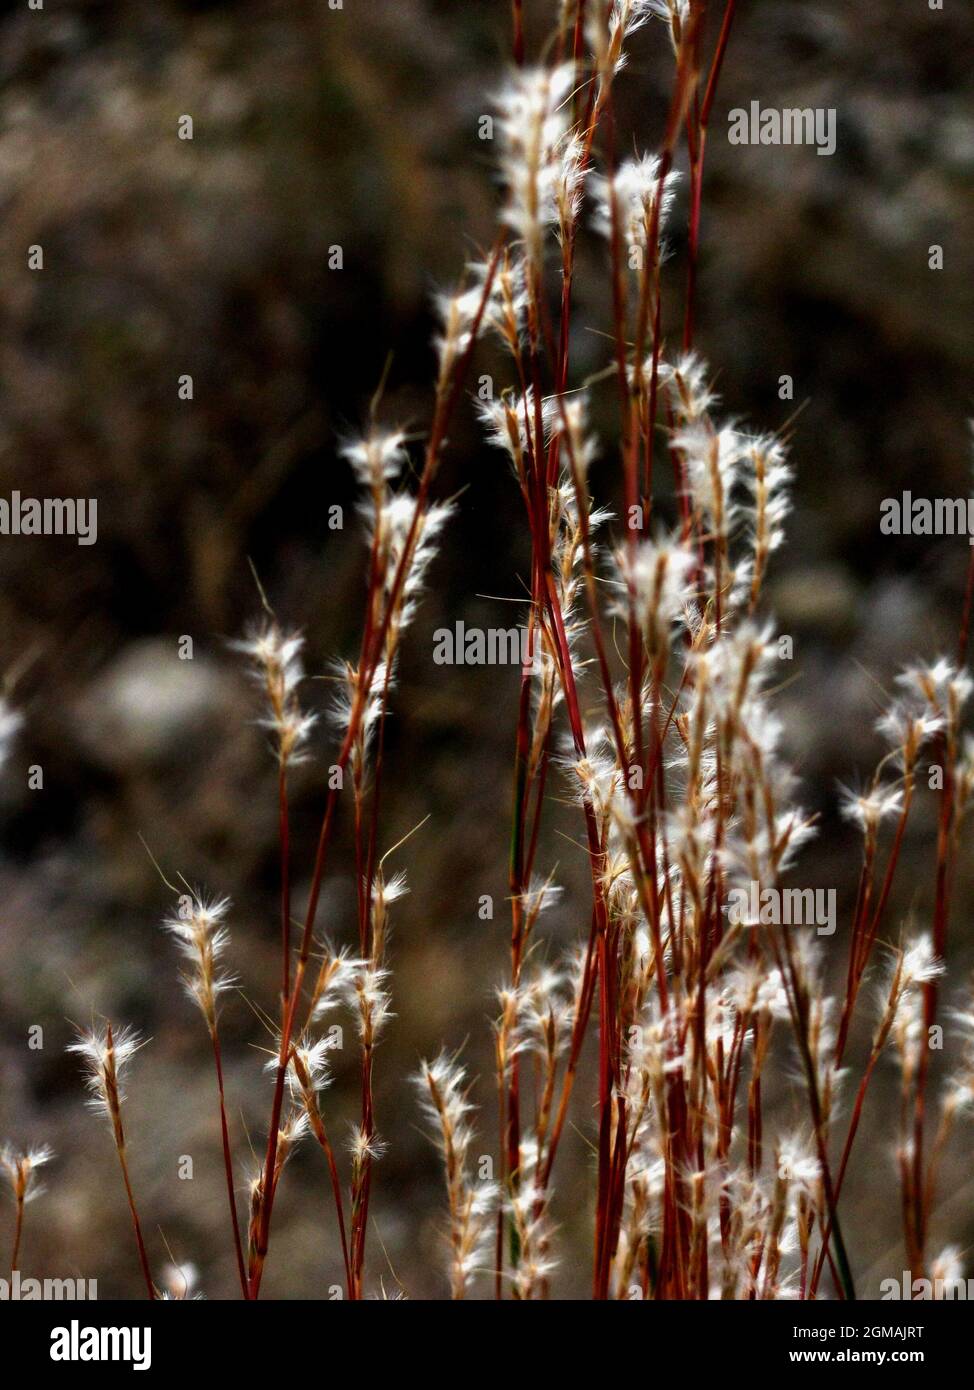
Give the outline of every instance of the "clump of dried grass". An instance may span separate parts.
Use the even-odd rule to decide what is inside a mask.
[[[342,447],[362,489],[368,551],[360,653],[338,665],[332,721],[338,740],[301,931],[292,943],[289,770],[310,752],[316,718],[300,702],[302,640],[270,615],[240,646],[262,691],[279,781],[281,977],[266,1152],[251,1185],[246,1250],[241,1236],[218,1032],[227,904],[187,894],[166,926],[189,963],[186,987],[202,1013],[213,1049],[233,1242],[243,1297],[258,1297],[271,1242],[275,1198],[288,1154],[309,1133],[325,1157],[349,1298],[362,1298],[373,1167],[383,1148],[372,1103],[376,1049],[392,1008],[388,945],[390,909],[405,888],[379,857],[384,734],[401,644],[451,510],[431,497],[447,430],[479,338],[494,337],[509,366],[510,386],[481,407],[488,439],[508,455],[532,545],[528,639],[515,738],[509,978],[501,990],[495,1030],[500,1136],[496,1180],[474,1171],[471,1088],[455,1057],[422,1064],[417,1084],[445,1166],[451,1295],[463,1299],[489,1274],[496,1296],[546,1297],[558,1260],[552,1213],[556,1162],[587,1043],[598,1055],[592,1282],[595,1298],[817,1298],[830,1285],[846,1299],[856,1295],[840,1200],[870,1081],[884,1051],[894,1052],[901,1076],[899,1166],[906,1254],[915,1276],[938,1264],[929,1247],[938,1167],[956,1119],[974,1100],[970,1012],[954,1011],[966,1042],[947,1083],[931,1145],[930,1036],[938,1021],[960,824],[974,787],[974,750],[963,729],[968,611],[962,617],[958,657],[908,669],[879,727],[888,748],[864,791],[846,795],[843,811],[863,832],[863,857],[843,994],[829,994],[822,949],[805,927],[730,917],[729,895],[754,883],[777,892],[815,828],[798,803],[774,701],[780,649],[762,597],[768,566],[783,540],[792,476],[783,440],[722,418],[706,364],[694,350],[694,303],[707,127],[735,7],[729,0],[713,48],[704,49],[703,6],[692,0],[563,2],[545,63],[527,67],[519,4],[515,4],[515,68],[498,99],[503,197],[497,242],[455,295],[441,295],[432,421],[412,489],[401,481],[413,461],[407,436],[376,423]],[[577,240],[589,222],[604,241],[619,437],[608,447],[589,429],[591,387],[573,384],[571,333]],[[548,964],[543,915],[559,891],[539,867],[546,800],[560,783],[579,805],[591,891],[589,933],[564,963]],[[632,33],[656,16],[675,54],[672,98],[659,152],[618,162],[613,99]],[[942,767],[931,930],[904,935],[886,920],[923,751]],[[346,1186],[328,1132],[322,1094],[330,1078],[326,1021],[342,1006],[358,1021],[362,1105]],[[128,1172],[118,1073],[139,1044],[106,1026],[79,1041],[95,1103],[110,1118],[148,1293],[155,1294]],[[346,778],[355,843],[357,938],[354,950],[316,943],[317,910]],[[673,353],[661,338],[662,266],[677,183],[674,161],[682,131],[689,142],[689,256],[682,346]],[[849,1038],[870,970],[880,976],[876,1030],[846,1118]],[[768,1134],[763,1101],[770,1073],[798,1056],[803,1099],[789,1130]],[[624,500],[619,537],[601,550],[595,540],[613,520],[592,498],[593,464],[617,452]],[[48,1157],[3,1153],[18,1209],[14,1260],[33,1169]],[[679,510],[667,522],[657,501],[661,469],[672,475]],[[0,741],[14,731],[13,717],[0,709]]]

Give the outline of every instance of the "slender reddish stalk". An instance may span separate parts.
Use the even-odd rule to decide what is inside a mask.
[[[22,1237],[25,1199],[23,1194],[18,1194],[16,1200],[16,1210],[11,1263],[11,1279],[18,1266],[19,1253]]]
[[[944,786],[941,796],[937,852],[936,887],[933,926],[933,950],[938,959],[944,960],[949,910],[949,879],[951,832],[954,800],[954,749],[947,747],[949,737],[942,737],[944,772]],[[913,1274],[914,1278],[923,1278],[924,1269],[929,1203],[926,1197],[928,1189],[924,1177],[924,1150],[926,1107],[926,1090],[929,1071],[930,1049],[926,1042],[920,1049],[918,1073],[915,1092],[913,1135],[913,1195],[915,1207],[914,1223],[916,1246]],[[927,1040],[937,1018],[938,991],[936,979],[924,984],[924,1033]]]
[[[137,1209],[132,1189],[124,1147],[118,1152],[126,1193],[132,1219],[139,1257],[140,1265],[147,1290],[148,1297],[154,1301],[156,1297],[156,1292],[152,1279]]]
[[[512,0],[513,40],[513,55],[515,64],[519,66],[524,64],[523,0]]]
[[[974,604],[974,548],[972,548],[969,560],[958,643],[958,665],[963,666],[966,659],[971,623],[972,611]]]
[[[291,920],[290,889],[290,835],[286,760],[282,757],[280,761],[278,794],[279,814],[280,886],[281,942],[282,950],[282,1012],[286,1008],[290,992]]]
[[[115,1130],[116,1148],[134,1231],[140,1265],[149,1298],[155,1301],[156,1291],[152,1278],[137,1207],[130,1179],[126,1154],[124,1134],[120,1111],[116,1110],[112,1116]],[[111,1028],[109,1024],[108,1031],[108,1043],[111,1050]]]
[[[313,1111],[309,1116],[314,1134],[325,1155],[328,1167],[338,1223],[347,1290],[350,1300],[352,1297],[353,1279],[347,1239],[341,1186],[333,1150],[318,1111]]]
[[[231,1218],[234,1247],[239,1279],[244,1300],[249,1299],[249,1293],[238,1218],[229,1132],[226,1112],[222,1055],[218,1033],[215,1027],[211,1031],[211,1041],[213,1050],[218,1088],[223,1156],[228,1200]]]
[[[691,198],[688,243],[688,265],[683,345],[685,350],[692,348],[694,335],[699,241],[702,201],[702,185],[707,133],[712,105],[714,101],[736,7],[736,0],[727,0],[723,18],[696,127],[691,160]]]

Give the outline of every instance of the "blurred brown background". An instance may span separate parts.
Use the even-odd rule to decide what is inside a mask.
[[[249,688],[225,645],[257,610],[250,556],[281,619],[306,630],[310,671],[357,648],[363,549],[336,437],[361,423],[389,351],[393,357],[382,415],[420,430],[428,418],[432,289],[456,281],[464,258],[492,238],[495,201],[491,147],[476,138],[510,49],[505,1],[366,0],[196,4],[47,2],[43,12],[9,8],[0,24],[0,368],[0,494],[98,498],[98,544],[85,549],[67,538],[0,537],[0,668],[18,676],[12,699],[26,721],[0,785],[0,1138],[55,1145],[47,1192],[29,1212],[23,1272],[98,1278],[101,1296],[138,1295],[138,1272],[107,1132],[83,1111],[68,1024],[102,1012],[133,1022],[154,1039],[134,1063],[129,1108],[133,1172],[154,1259],[193,1260],[208,1297],[234,1295],[206,1034],[178,987],[174,952],[156,925],[170,901],[136,835],[141,831],[166,871],[233,897],[233,963],[244,991],[225,1006],[223,1025],[240,1158],[262,1145],[271,1087],[260,1072],[267,1036],[250,1004],[270,1009],[276,984],[274,777]],[[854,893],[857,841],[835,818],[834,781],[876,761],[873,714],[900,660],[953,649],[968,548],[963,541],[881,538],[879,501],[906,488],[930,497],[968,494],[974,145],[974,14],[962,4],[755,0],[740,6],[714,115],[705,188],[698,344],[715,368],[727,409],[759,428],[778,428],[805,401],[794,435],[798,506],[772,587],[780,628],[796,635],[796,678],[780,697],[808,805],[822,812],[822,837],[806,856],[803,880]],[[465,1042],[484,1108],[484,1153],[494,1147],[489,1020],[507,956],[506,860],[517,671],[433,666],[431,630],[444,623],[511,625],[516,610],[479,596],[519,596],[527,546],[516,490],[464,407],[454,423],[441,495],[466,488],[404,658],[389,736],[383,819],[385,844],[432,816],[398,856],[412,888],[394,915],[394,1020],[379,1056],[377,1114],[389,1151],[375,1172],[371,1288],[442,1297],[442,1182],[407,1080],[419,1055]],[[324,1167],[311,1149],[297,1156],[281,1191],[265,1288],[267,1296],[322,1296],[340,1273]],[[871,1282],[901,1269],[892,1167],[893,1117],[878,1085],[843,1202],[857,1273]],[[587,1290],[592,1119],[583,1085],[556,1182],[563,1262],[555,1293]],[[662,130],[672,61],[662,25],[641,31],[619,90],[620,142],[652,150]],[[726,111],[751,102],[837,108],[838,151],[729,146]],[[554,803],[540,863],[572,889],[550,921],[553,955],[588,927],[587,877],[572,810]],[[604,363],[603,247],[585,235],[578,291],[575,380]],[[295,780],[296,903],[302,902],[330,744],[321,730],[317,759]],[[934,823],[924,804],[911,834],[894,915],[924,917]],[[971,1240],[971,1193],[963,1143],[946,1169],[939,1239]],[[318,921],[336,940],[351,940],[354,884],[343,837]],[[956,886],[951,974],[958,988],[972,967],[970,865]],[[356,1064],[348,1048],[326,1106],[337,1139],[356,1110]],[[669,337],[677,339],[684,267],[683,198],[670,230]],[[541,46],[553,3],[529,5],[529,44]],[[617,470],[610,446],[594,478],[610,500]],[[327,531],[326,508],[346,507],[345,530]],[[480,894],[495,896],[494,923],[477,920]],[[44,246],[44,271],[27,271],[28,245]],[[194,1181],[176,1179],[179,1155],[195,1156]],[[780,375],[795,377],[795,403],[778,400]],[[27,765],[40,763],[45,789],[27,791]],[[194,401],[177,400],[177,377],[193,375]],[[40,1023],[46,1047],[27,1051],[27,1027]],[[193,142],[176,139],[180,115],[193,115]],[[945,269],[928,270],[930,244],[944,246]],[[175,658],[182,634],[194,638],[194,661]],[[308,684],[307,700],[324,708],[329,687]],[[328,270],[330,246],[343,246],[344,269]]]

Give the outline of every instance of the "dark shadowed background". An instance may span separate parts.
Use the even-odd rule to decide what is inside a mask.
[[[250,556],[281,620],[305,630],[310,672],[357,651],[364,575],[353,488],[335,441],[361,424],[390,352],[382,417],[420,431],[429,420],[433,289],[456,282],[465,258],[492,239],[496,200],[491,146],[477,137],[510,50],[505,0],[366,0],[196,4],[47,0],[43,12],[9,6],[0,24],[0,494],[98,498],[98,541],[0,536],[0,662],[25,723],[0,784],[0,1139],[54,1145],[47,1192],[28,1212],[24,1273],[97,1277],[102,1297],[139,1294],[138,1270],[107,1130],[83,1111],[69,1025],[105,1012],[152,1037],[133,1065],[128,1109],[133,1171],[154,1262],[192,1260],[208,1297],[235,1293],[206,1033],[179,988],[174,951],[157,926],[171,901],[137,836],[142,834],[165,871],[234,898],[232,962],[242,986],[223,1011],[229,1090],[241,1162],[262,1145],[270,1099],[259,1010],[273,1008],[277,976],[275,778],[251,691],[226,645],[258,610]],[[781,629],[796,636],[794,678],[779,697],[807,805],[822,813],[822,835],[804,858],[803,881],[854,895],[858,845],[835,813],[835,782],[870,770],[880,751],[872,720],[901,660],[953,650],[969,548],[962,539],[881,537],[879,502],[908,488],[926,497],[968,495],[974,192],[973,11],[959,2],[931,12],[924,0],[755,0],[740,7],[715,108],[705,184],[698,336],[728,410],[764,430],[793,422],[798,504],[770,591]],[[420,1055],[464,1043],[484,1110],[483,1153],[494,1150],[490,1022],[507,955],[506,864],[517,669],[435,667],[431,631],[444,624],[513,625],[529,548],[515,485],[463,405],[437,488],[463,495],[404,654],[388,739],[383,845],[431,817],[395,858],[412,889],[394,912],[394,1020],[377,1060],[377,1116],[390,1150],[375,1170],[370,1289],[442,1296],[443,1182],[407,1080]],[[282,1187],[264,1288],[268,1296],[323,1296],[341,1275],[321,1154],[297,1155]],[[893,1165],[894,1115],[882,1080],[870,1103],[846,1193],[846,1237],[867,1292],[902,1267]],[[556,1179],[562,1265],[555,1293],[587,1289],[593,1119],[583,1084]],[[672,60],[662,25],[641,31],[618,89],[620,144],[652,151],[663,129]],[[837,109],[837,152],[729,145],[726,112],[750,103]],[[588,929],[589,891],[575,814],[557,790],[538,865],[570,888],[550,923],[553,953]],[[577,381],[606,362],[604,246],[584,235],[573,356]],[[303,900],[331,745],[323,729],[294,789],[296,904]],[[911,831],[892,921],[928,914],[933,807],[922,804]],[[962,1141],[947,1166],[934,1243],[971,1241],[971,1178]],[[336,941],[353,939],[354,883],[343,826],[319,921]],[[970,861],[957,883],[950,972],[959,986],[972,965]],[[677,342],[685,258],[685,197],[671,224],[667,336]],[[357,1106],[354,1049],[347,1048],[325,1105],[339,1139]],[[528,44],[539,50],[553,3],[529,6]],[[618,464],[608,445],[594,487],[612,501]],[[309,682],[306,701],[326,707],[330,687]],[[329,505],[345,507],[345,529],[327,530]],[[44,270],[27,270],[27,247],[43,246]],[[495,899],[494,922],[477,919],[479,896]],[[176,138],[180,115],[193,115],[194,140]],[[40,764],[44,789],[27,790],[27,767]],[[177,378],[189,373],[195,398],[177,399]],[[27,1049],[28,1028],[41,1024],[44,1049]],[[783,374],[794,377],[794,402],[778,399]],[[180,637],[193,637],[194,660],[177,660]],[[184,1154],[195,1158],[192,1182],[176,1177]],[[943,246],[944,269],[927,268],[933,244]],[[768,1104],[790,1115],[787,1085]],[[506,376],[488,352],[478,370]]]

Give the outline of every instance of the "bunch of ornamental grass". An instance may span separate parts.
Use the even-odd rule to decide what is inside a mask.
[[[961,821],[974,791],[974,741],[962,731],[972,587],[969,580],[956,656],[907,668],[879,725],[887,750],[863,789],[843,794],[843,812],[862,831],[863,853],[842,993],[830,995],[819,943],[807,929],[728,914],[729,895],[754,883],[777,891],[815,829],[798,802],[774,702],[780,650],[763,598],[768,565],[783,541],[792,475],[784,439],[726,420],[693,336],[707,130],[736,4],[726,0],[718,26],[705,27],[705,0],[561,0],[540,64],[530,66],[520,0],[513,0],[514,65],[497,98],[502,198],[496,242],[453,294],[441,294],[431,421],[420,458],[403,431],[380,424],[377,398],[365,433],[341,446],[360,486],[368,552],[360,651],[333,668],[338,693],[328,717],[338,733],[306,905],[293,929],[289,772],[311,753],[317,718],[302,705],[302,635],[282,629],[270,609],[240,646],[261,693],[278,776],[281,966],[266,1143],[242,1220],[219,1043],[220,1000],[228,989],[229,903],[183,892],[165,925],[186,961],[186,986],[212,1044],[234,1261],[243,1299],[257,1299],[272,1244],[275,1201],[289,1155],[300,1141],[320,1147],[349,1299],[366,1294],[366,1238],[375,1166],[383,1150],[373,1101],[377,1048],[394,1006],[388,947],[391,911],[406,887],[380,854],[384,738],[401,645],[453,507],[433,499],[439,464],[479,339],[492,337],[507,366],[507,385],[480,409],[488,441],[507,456],[531,545],[527,640],[514,733],[509,962],[494,1024],[499,1143],[492,1180],[475,1168],[472,1086],[455,1054],[422,1063],[415,1082],[445,1170],[450,1294],[544,1299],[559,1263],[553,1204],[562,1136],[595,1105],[591,1277],[594,1298],[855,1298],[855,1252],[848,1247],[841,1196],[871,1081],[883,1054],[893,1054],[901,1079],[898,1156],[905,1252],[914,1275],[957,1273],[957,1251],[930,1249],[939,1167],[958,1118],[974,1104],[974,1013],[941,1003]],[[602,441],[590,429],[592,383],[576,382],[571,351],[577,243],[585,228],[602,236],[611,332],[604,373],[616,405],[616,438]],[[620,160],[614,101],[633,32],[651,23],[674,57],[668,116],[656,151]],[[545,810],[567,787],[576,805],[591,888],[577,949],[554,964],[543,924],[560,891],[543,862]],[[942,766],[930,929],[903,929],[888,916],[923,755]],[[119,1076],[140,1042],[105,1023],[72,1045],[85,1061],[94,1105],[109,1118],[148,1295],[163,1296],[151,1275],[128,1167]],[[329,1021],[343,1008],[357,1020],[362,1110],[347,1159],[328,1137]],[[319,935],[318,908],[339,812],[352,823],[357,889],[355,942],[338,945]],[[685,139],[689,214],[682,342],[662,341],[662,271]],[[775,1071],[798,1063],[800,1098],[786,1128],[769,1131],[763,1098]],[[959,1061],[933,1093],[928,1037],[944,1016],[960,1033]],[[2,1153],[18,1207],[14,1262],[34,1170],[50,1155]],[[593,463],[617,458],[624,511],[618,523],[592,496]],[[848,1069],[850,1030],[866,1009],[875,1011],[874,1035],[860,1075]],[[597,1054],[596,1095],[575,1095],[584,1050]],[[656,499],[671,482],[679,505],[667,522]],[[0,738],[15,731],[3,707]]]

